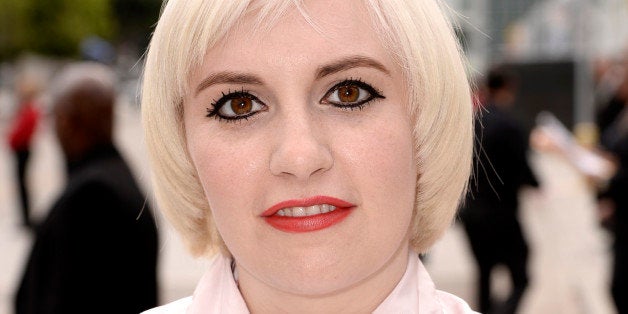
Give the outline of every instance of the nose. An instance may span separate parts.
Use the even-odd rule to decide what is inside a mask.
[[[306,181],[316,174],[321,174],[332,168],[334,162],[330,146],[328,134],[324,129],[322,124],[315,121],[310,114],[304,113],[299,115],[294,114],[280,122],[280,126],[275,129],[275,145],[270,158],[270,170],[272,174],[276,176],[291,177],[301,181]]]

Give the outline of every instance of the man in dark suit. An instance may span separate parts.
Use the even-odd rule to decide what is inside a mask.
[[[617,172],[610,181],[606,190],[599,195],[599,200],[600,206],[608,207],[612,213],[613,217],[611,227],[614,235],[613,252],[614,252],[611,288],[612,296],[619,314],[623,314],[628,313],[628,134],[623,134],[617,142],[612,151],[616,155],[619,165]]]
[[[104,67],[94,64],[81,64],[71,66],[61,74],[56,88],[53,92],[53,105],[56,133],[67,163],[68,177],[67,185],[45,220],[37,229],[37,234],[16,299],[16,314],[53,313],[137,313],[157,305],[157,281],[156,276],[158,239],[154,220],[145,198],[135,181],[130,170],[112,142],[112,131],[115,96],[112,74]]]
[[[598,207],[603,218],[602,223],[614,234],[613,251],[613,266],[611,288],[612,296],[619,314],[628,313],[628,127],[627,123],[628,113],[625,108],[623,113],[618,114],[612,122],[613,127],[609,127],[606,133],[607,141],[602,143],[607,152],[615,156],[618,168],[615,174],[598,196]],[[626,91],[628,96],[628,74],[624,82]],[[628,99],[621,106],[628,108]]]
[[[528,247],[518,219],[518,192],[523,185],[539,186],[527,162],[527,138],[515,119],[509,115],[508,108],[514,101],[514,81],[508,73],[500,69],[495,69],[488,74],[488,94],[486,106],[480,108],[479,119],[476,123],[475,129],[476,143],[475,147],[474,174],[471,181],[468,197],[460,213],[460,217],[464,225],[474,257],[478,265],[479,309],[481,313],[514,313],[518,306],[528,283],[527,261]],[[509,269],[512,285],[512,290],[507,300],[497,306],[491,299],[490,283],[492,270],[500,263]]]

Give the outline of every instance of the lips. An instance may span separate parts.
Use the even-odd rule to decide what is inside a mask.
[[[315,231],[327,228],[339,223],[347,217],[355,206],[350,203],[336,198],[325,196],[316,196],[310,198],[284,201],[277,204],[264,211],[261,216],[268,224],[277,229],[286,232],[298,233]]]

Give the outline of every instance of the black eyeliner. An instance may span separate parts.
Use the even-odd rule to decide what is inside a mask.
[[[322,103],[329,104],[335,107],[340,108],[346,110],[362,110],[365,105],[376,99],[385,99],[386,97],[379,91],[369,84],[364,82],[360,79],[349,78],[336,84],[325,94],[324,98],[326,98],[339,89],[339,88],[349,86],[355,86],[364,90],[371,95],[366,99],[356,103],[343,105],[334,103],[329,101],[325,101],[321,100]]]
[[[211,118],[215,118],[220,121],[224,120],[227,122],[235,122],[242,119],[246,120],[250,117],[256,114],[258,112],[254,112],[245,115],[232,117],[224,116],[220,114],[220,109],[230,100],[238,98],[247,98],[251,100],[263,104],[256,96],[252,95],[249,91],[243,88],[232,92],[230,89],[227,93],[221,92],[223,96],[216,101],[215,99],[211,104],[211,108],[206,108],[207,113],[205,117]]]

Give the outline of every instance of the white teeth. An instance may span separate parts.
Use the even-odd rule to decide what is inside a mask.
[[[306,216],[306,211],[304,207],[296,207],[292,208],[292,216],[297,217],[298,217]]]
[[[306,215],[308,216],[317,215],[315,214],[320,214],[321,212],[320,206],[311,206],[306,208],[305,209]]]
[[[335,210],[336,208],[335,206],[327,204],[322,204],[320,205],[315,205],[307,207],[296,207],[280,209],[276,214],[278,216],[296,217],[300,217],[311,216],[330,212]]]

